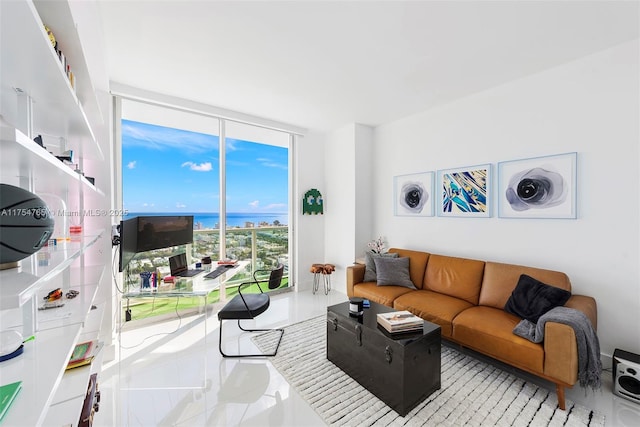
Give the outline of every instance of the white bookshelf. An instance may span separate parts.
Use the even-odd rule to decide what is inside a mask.
[[[75,411],[63,415],[77,419],[86,389],[88,377],[94,370],[98,371],[100,364],[95,361],[90,365],[65,372],[66,365],[76,343],[95,339],[104,310],[90,310],[98,287],[94,284],[76,287],[81,292],[75,303],[61,307],[66,311],[47,310],[49,315],[40,320],[40,327],[36,334],[36,339],[25,344],[23,355],[2,363],[0,377],[3,384],[22,380],[22,389],[11,409],[3,421],[3,425],[13,426],[22,425],[28,426],[53,425],[44,419],[50,420],[49,406],[71,400],[75,400]],[[92,323],[94,327],[86,328],[87,323]],[[72,315],[65,316],[66,312]]]
[[[67,39],[57,32],[69,27],[75,28],[68,4],[62,1],[54,2],[38,2],[40,9],[36,9],[36,5],[28,0],[15,0],[2,3],[2,33],[9,35],[2,38],[2,88],[3,96],[17,98],[20,92],[31,97],[33,101],[34,138],[37,133],[47,136],[64,137],[68,142],[68,148],[76,150],[82,157],[102,160],[104,157],[85,112],[84,108],[70,82],[46,34],[43,21],[53,30],[63,49],[76,76],[76,82],[91,81],[85,67],[81,67],[83,58],[76,31],[69,32]],[[70,55],[74,46],[80,51],[78,60],[71,61]],[[66,14],[57,13],[41,17],[40,13],[66,10]],[[85,102],[95,102],[95,92],[91,91]]]
[[[19,268],[4,270],[0,271],[0,283],[2,283],[2,297],[0,301],[0,309],[8,309],[21,307],[30,301],[47,283],[70,267],[73,261],[82,255],[103,234],[103,230],[98,235],[79,237],[80,242],[64,241],[52,246],[45,247],[31,257],[21,260]]]
[[[102,343],[98,341],[98,347],[94,354],[94,358],[91,364],[65,371],[62,378],[61,385],[57,390],[45,419],[44,425],[53,426],[75,425],[77,423],[79,416],[78,408],[82,407],[83,402],[87,388],[87,380],[91,374],[99,372],[101,367],[103,354],[102,349]],[[94,340],[98,332],[104,313],[104,306],[100,306],[91,312],[87,319],[83,332],[79,337],[78,342],[82,342]]]
[[[57,191],[62,187],[76,188],[81,185],[85,191],[93,192],[104,197],[104,193],[100,188],[93,184],[84,176],[78,173],[70,166],[64,163],[32,140],[19,130],[8,124],[0,117],[0,145],[3,155],[0,159],[0,167],[3,175],[16,181],[21,177],[29,176],[33,170],[39,171],[38,175],[33,177],[33,184],[40,192],[49,193]]]
[[[106,309],[103,301],[99,301],[100,289],[110,282],[110,231],[107,219],[87,217],[107,213],[110,205],[106,179],[93,185],[79,170],[88,176],[105,175],[105,170],[84,170],[85,166],[104,167],[105,154],[97,135],[96,126],[103,126],[98,100],[84,56],[84,47],[78,33],[71,2],[66,1],[13,0],[0,2],[0,182],[23,188],[41,197],[52,212],[56,224],[55,235],[57,242],[20,261],[17,268],[0,271],[0,329],[18,329],[26,339],[32,333],[36,339],[25,343],[23,353],[11,360],[0,362],[0,385],[22,380],[22,388],[2,421],[3,426],[23,425],[27,426],[77,424],[90,373],[100,371],[101,357],[96,357],[90,366],[65,372],[70,355],[78,342],[98,339]],[[65,295],[71,290],[79,291],[75,298],[62,297],[63,307],[39,310],[48,292],[59,287]],[[75,76],[75,85],[71,84],[44,28],[45,24],[52,30]],[[55,157],[68,149],[73,151],[72,164],[67,164]],[[69,235],[69,225],[82,225],[82,234]],[[41,135],[46,149],[33,141],[37,135]]]
[[[80,334],[82,324],[75,324],[70,326],[46,330],[37,332],[35,340],[25,344],[24,354],[2,363],[1,382],[8,383],[22,380],[22,389],[3,420],[3,424],[10,426],[41,426],[43,422],[56,390],[60,384],[66,363],[69,359],[74,346]]]

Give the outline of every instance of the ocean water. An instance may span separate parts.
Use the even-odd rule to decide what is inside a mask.
[[[288,213],[227,213],[226,219],[227,221],[227,227],[244,227],[246,222],[252,222],[256,225],[262,222],[266,222],[271,225],[276,220],[280,222],[280,225],[288,225]],[[198,228],[199,223],[201,229],[211,229],[216,228],[219,223],[219,215],[215,213],[165,212],[146,213],[140,212],[130,212],[122,219],[127,219],[138,216],[155,216],[178,215],[194,215],[194,228]]]

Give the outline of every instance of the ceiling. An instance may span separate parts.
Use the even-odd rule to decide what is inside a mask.
[[[105,34],[109,79],[114,82],[290,124],[314,131],[329,131],[353,122],[374,126],[393,121],[602,50],[638,37],[639,10],[637,1],[377,1],[174,1],[98,0]]]

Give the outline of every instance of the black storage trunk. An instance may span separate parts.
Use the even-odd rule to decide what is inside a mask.
[[[327,358],[402,416],[406,414],[441,386],[441,331],[438,325],[425,321],[423,331],[418,333],[390,334],[377,324],[377,313],[395,311],[389,307],[371,302],[370,308],[364,310],[364,316],[354,317],[349,314],[349,302],[327,307]]]

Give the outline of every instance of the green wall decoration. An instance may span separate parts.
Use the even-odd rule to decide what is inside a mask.
[[[323,198],[321,193],[316,189],[311,189],[305,193],[302,204],[303,208],[303,214],[310,214],[308,215],[317,214],[323,214]]]

